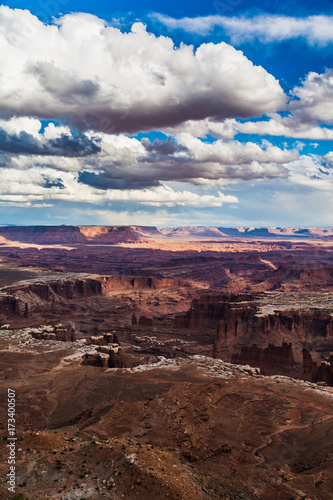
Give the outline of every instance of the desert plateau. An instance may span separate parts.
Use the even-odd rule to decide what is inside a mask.
[[[0,324],[1,394],[4,401],[9,387],[16,394],[16,470],[17,492],[30,499],[166,499],[332,499],[333,486],[333,269],[331,256],[333,241],[332,230],[266,228],[233,229],[210,227],[165,228],[129,226],[52,226],[2,226],[0,250]],[[8,447],[1,448],[1,498],[9,499],[6,480]],[[1,436],[7,441],[6,407],[1,408]]]

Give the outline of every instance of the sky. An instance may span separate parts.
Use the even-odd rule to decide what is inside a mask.
[[[0,224],[84,224],[181,226],[185,225],[319,227],[333,226],[333,6],[331,0],[249,0],[177,1],[125,0],[121,2],[74,0],[18,0],[0,6]]]

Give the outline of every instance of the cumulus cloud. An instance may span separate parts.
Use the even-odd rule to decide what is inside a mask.
[[[325,73],[310,72],[298,86],[291,90],[291,99],[287,107],[291,111],[286,117],[276,113],[267,113],[267,119],[253,121],[249,120],[241,122],[235,119],[227,119],[220,123],[207,119],[196,122],[192,121],[186,122],[173,128],[165,129],[170,133],[184,132],[203,137],[207,135],[231,139],[238,133],[279,136],[289,137],[298,139],[321,140],[333,140],[333,129],[324,126],[321,124],[333,125],[333,69],[326,69]]]
[[[304,17],[295,17],[264,14],[251,17],[231,17],[215,15],[202,17],[177,19],[164,15],[155,12],[151,17],[155,20],[161,23],[170,29],[179,29],[191,33],[195,33],[201,35],[207,35],[215,28],[221,28],[230,38],[232,43],[237,44],[251,42],[255,40],[264,43],[279,42],[292,39],[301,38],[305,40],[309,45],[317,45],[324,46],[333,43],[333,16],[319,15]]]
[[[110,189],[102,190],[80,183],[76,175],[69,173],[62,173],[61,179],[56,178],[56,172],[48,171],[35,167],[26,172],[23,179],[21,171],[10,169],[1,169],[0,200],[4,202],[27,202],[47,200],[54,200],[100,204],[115,202],[133,202],[145,205],[156,206],[174,206],[178,205],[187,206],[221,206],[225,203],[238,203],[238,198],[232,195],[225,195],[219,191],[215,194],[203,194],[187,190],[177,191],[170,186],[163,184],[151,189],[132,189],[128,190]]]
[[[276,79],[259,66],[254,66],[242,53],[225,43],[203,43],[196,49],[182,44],[177,48],[170,38],[149,33],[143,24],[135,22],[130,32],[124,32],[89,14],[72,14],[61,17],[46,25],[29,12],[0,6],[0,203],[12,206],[45,207],[54,201],[91,203],[96,205],[137,204],[158,207],[188,206],[193,207],[219,207],[226,203],[235,205],[239,198],[221,192],[247,181],[254,183],[274,180],[281,185],[285,182],[327,191],[332,187],[332,157],[303,156],[300,148],[282,149],[266,141],[259,143],[235,141],[236,133],[278,135],[316,140],[332,138],[333,129],[319,127],[320,123],[332,124],[332,70],[327,70],[324,74],[311,73],[293,90],[290,104]],[[144,130],[159,130],[165,134],[156,139],[129,135]],[[257,121],[238,121],[237,117],[248,119],[263,115],[267,117]],[[290,115],[281,117],[276,111],[290,109]],[[207,30],[212,23],[205,17]],[[42,124],[42,119],[53,122]]]
[[[62,174],[71,172],[77,175],[79,182],[101,190],[113,189],[124,190],[157,187],[166,182],[185,182],[194,185],[222,185],[228,181],[260,179],[264,180],[287,176],[285,164],[298,158],[299,154],[297,149],[282,149],[274,146],[266,141],[261,145],[250,142],[216,140],[210,143],[195,137],[186,132],[177,132],[175,136],[151,141],[147,138],[139,139],[122,135],[86,134],[87,140],[92,138],[99,143],[100,150],[99,154],[74,158],[37,155],[11,154],[0,154],[0,167],[5,171],[10,168],[16,171],[27,171],[36,168],[45,173],[44,184],[62,186],[61,180]],[[52,130],[45,135],[55,135]],[[55,179],[49,179],[51,172]],[[3,175],[0,169],[0,180]]]
[[[45,25],[29,12],[0,6],[0,64],[2,69],[0,77],[0,102],[1,116],[6,119],[15,116],[32,116],[45,119],[56,119],[62,116],[70,126],[83,130],[100,130],[108,133],[131,132],[175,125],[184,121],[204,119],[208,117],[251,117],[279,109],[285,103],[285,96],[277,80],[260,66],[255,66],[243,54],[225,43],[200,45],[196,50],[191,46],[182,44],[177,49],[170,38],[149,34],[143,24],[135,23],[129,33],[123,33],[97,17],[86,14],[69,14],[55,20],[53,24]]]
[[[45,203],[41,203],[23,202],[22,202],[1,201],[0,202],[0,206],[11,207],[18,207],[23,208],[21,207],[28,208],[45,208],[54,207],[54,204]]]
[[[94,140],[81,133],[73,135],[67,127],[56,127],[51,123],[45,130],[44,134],[39,133],[41,125],[40,120],[26,118],[20,119],[12,118],[10,121],[0,120],[0,151],[10,153],[18,154],[56,156],[76,157],[85,156],[98,153],[101,149]]]
[[[292,94],[296,99],[289,105],[300,122],[314,122],[318,121],[322,123],[333,124],[333,69],[327,69],[324,73],[320,74],[313,72],[309,73],[300,86],[294,88]]]
[[[333,129],[322,127],[315,123],[313,124],[301,120],[299,116],[291,115],[283,117],[276,113],[269,115],[269,119],[267,120],[252,122],[254,121],[247,121],[242,123],[234,121],[233,126],[234,133],[238,132],[248,134],[252,134],[278,136],[290,137],[299,139],[320,140],[333,140]]]
[[[293,162],[288,165],[289,175],[291,182],[308,188],[313,188],[319,190],[332,192],[333,186],[333,172],[330,153],[322,158],[314,155],[310,156],[301,156],[298,161]]]
[[[238,122],[234,119],[226,119],[221,122],[213,121],[207,117],[206,119],[197,121],[191,120],[185,121],[185,122],[174,127],[166,127],[161,130],[167,134],[173,135],[179,132],[184,132],[192,135],[195,137],[199,137],[204,138],[208,135],[211,135],[212,137],[228,139],[233,139],[237,131],[237,126]]]
[[[219,140],[209,143],[184,132],[178,132],[174,138],[169,137],[164,140],[156,139],[151,143],[146,137],[139,141],[134,138],[118,136],[108,136],[100,135],[102,150],[94,166],[92,160],[84,160],[80,162],[83,167],[79,174],[80,182],[102,189],[120,189],[153,187],[165,182],[186,182],[195,185],[219,184],[221,181],[258,179],[265,180],[277,177],[286,177],[287,171],[284,164],[297,159],[299,155],[298,149],[288,150],[279,148],[268,143],[261,146],[252,142],[227,141]]]
[[[333,173],[333,152],[329,152],[329,153],[323,156],[321,162],[323,166],[323,168],[328,169],[328,172],[326,169],[326,173],[328,173],[332,170]]]

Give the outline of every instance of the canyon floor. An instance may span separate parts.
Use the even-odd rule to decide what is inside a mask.
[[[15,276],[0,289],[1,433],[0,498],[10,499],[20,492],[29,499],[183,499],[332,499],[333,485],[333,275],[331,234],[299,231],[248,231],[248,237],[214,228],[158,231],[153,228],[126,228],[112,233],[102,227],[54,231],[0,228],[0,263],[8,270],[15,269]],[[7,388],[16,391],[16,493],[8,493]],[[19,282],[19,269],[29,273]]]

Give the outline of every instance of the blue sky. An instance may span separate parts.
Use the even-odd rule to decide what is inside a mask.
[[[331,1],[289,1],[215,0],[211,2],[123,2],[64,0],[13,1],[0,7],[0,211],[0,224],[136,224],[161,225],[290,226],[332,226],[333,142],[333,6]]]

